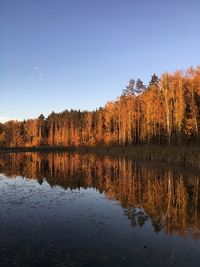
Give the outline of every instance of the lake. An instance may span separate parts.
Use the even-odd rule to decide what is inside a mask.
[[[121,157],[117,158],[111,158],[106,156],[88,155],[72,153],[30,153],[8,153],[0,155],[0,266],[114,266],[183,266],[194,267],[199,266],[200,252],[200,174],[197,170],[173,165],[165,165],[157,162],[138,162]]]

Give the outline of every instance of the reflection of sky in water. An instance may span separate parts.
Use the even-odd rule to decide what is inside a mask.
[[[30,258],[34,258],[33,263],[39,263],[44,262],[43,255],[46,263],[51,267],[52,259],[56,262],[67,260],[77,266],[99,265],[131,266],[132,262],[138,266],[148,266],[152,263],[155,266],[199,266],[198,261],[200,254],[200,243],[189,238],[184,238],[174,235],[168,235],[162,230],[158,233],[155,232],[150,219],[140,208],[130,208],[134,212],[136,217],[142,214],[147,216],[143,227],[136,226],[132,227],[131,223],[126,214],[129,208],[123,209],[117,201],[113,200],[108,200],[104,194],[93,188],[83,189],[66,190],[58,186],[51,187],[45,180],[41,185],[35,180],[25,179],[18,177],[11,179],[1,175],[0,184],[0,194],[1,198],[0,213],[0,218],[1,222],[0,227],[1,234],[0,239],[1,246],[0,251],[3,256],[0,262],[12,262],[13,258],[22,266],[26,266]]]

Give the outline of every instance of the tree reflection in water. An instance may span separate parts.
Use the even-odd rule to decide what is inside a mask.
[[[168,234],[176,234],[182,236],[189,236],[193,239],[200,239],[200,194],[199,175],[194,173],[193,174],[173,168],[158,166],[147,166],[147,164],[137,164],[132,160],[123,158],[113,159],[106,157],[99,157],[96,155],[89,155],[58,153],[12,153],[0,156],[0,172],[9,177],[13,177],[20,176],[37,180],[41,184],[44,179],[52,186],[60,186],[66,189],[95,188],[104,193],[108,199],[115,199],[120,203],[133,226],[143,227],[146,221],[150,220],[154,229],[158,233],[162,229]]]

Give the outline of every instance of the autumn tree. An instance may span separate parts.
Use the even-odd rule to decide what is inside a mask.
[[[200,124],[200,67],[195,68],[191,68],[186,71],[177,71],[174,73],[163,73],[160,78],[154,73],[147,87],[140,79],[131,79],[128,84],[122,92],[122,94],[116,101],[108,102],[105,106],[94,111],[66,110],[60,113],[53,112],[46,118],[41,114],[37,119],[30,119],[23,121],[9,121],[0,125],[0,147],[29,147],[50,146],[55,147],[78,146],[118,145],[123,145],[153,143],[162,144],[166,143],[171,144],[195,143],[199,142]]]

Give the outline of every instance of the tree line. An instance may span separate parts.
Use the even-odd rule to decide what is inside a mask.
[[[78,146],[117,145],[142,144],[177,144],[198,143],[200,130],[200,66],[183,71],[177,71],[173,73],[163,73],[159,79],[154,73],[148,85],[144,85],[140,79],[130,81],[116,101],[108,102],[105,106],[94,111],[66,110],[60,113],[52,112],[46,119],[42,114],[36,119],[30,119],[22,121],[9,121],[4,124],[0,123],[0,147],[30,147],[53,146],[57,147]]]

